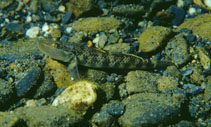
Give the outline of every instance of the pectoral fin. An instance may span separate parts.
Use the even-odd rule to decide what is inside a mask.
[[[65,51],[61,49],[54,48],[45,43],[39,42],[39,49],[44,53],[50,57],[54,59],[59,60],[65,62],[69,62],[71,58],[71,53]]]
[[[78,65],[76,56],[75,55],[73,59],[71,59],[70,63],[67,68],[67,70],[71,75],[74,79],[75,80],[80,80],[80,78],[78,70]]]

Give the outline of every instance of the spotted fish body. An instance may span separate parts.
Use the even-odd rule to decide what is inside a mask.
[[[77,56],[78,64],[83,66],[95,68],[105,68],[124,69],[148,69],[150,64],[150,62],[140,57],[138,57],[134,55],[118,53],[110,52],[94,48],[83,46],[76,46],[75,49],[75,55]]]
[[[104,68],[125,69],[143,69],[143,70],[155,68],[159,63],[150,61],[150,60],[139,57],[131,54],[127,54],[111,52],[106,51],[82,45],[71,45],[69,46],[65,45],[62,49],[52,48],[54,47],[47,45],[49,44],[41,43],[40,41],[39,46],[40,50],[46,54],[47,55],[57,60],[59,60],[65,62],[69,62],[70,64],[69,70],[73,75],[77,75],[74,73],[78,73],[77,66],[78,65],[95,68]],[[78,76],[74,76],[77,78],[78,80]],[[76,72],[71,72],[74,70]]]

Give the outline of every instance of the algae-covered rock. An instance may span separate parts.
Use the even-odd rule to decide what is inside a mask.
[[[204,15],[200,15],[194,18],[190,19],[186,21],[182,24],[179,26],[177,30],[181,30],[182,28],[186,28],[192,30],[193,33],[196,34],[197,34],[204,38],[209,38],[207,39],[211,40],[211,35],[210,37],[211,31],[211,14],[202,14]]]
[[[193,72],[190,76],[190,77],[192,80],[194,82],[199,85],[203,85],[201,84],[205,81],[205,77],[202,73],[202,67],[198,64],[196,64],[196,65],[192,67]]]
[[[204,93],[204,97],[203,97],[206,102],[211,101],[211,76],[208,76],[207,79],[208,79],[206,87]]]
[[[158,84],[158,88],[159,90],[164,92],[166,88],[167,89],[172,89],[178,86],[179,84],[173,77],[169,77],[161,76],[163,77],[159,78],[158,82],[157,80]]]
[[[210,69],[211,64],[211,60],[209,55],[207,51],[202,47],[197,47],[198,52],[199,56],[200,62],[204,69]]]
[[[112,29],[118,28],[120,24],[120,21],[114,18],[104,17],[92,17],[90,18],[85,18],[79,19],[79,20],[74,22],[72,27],[77,31],[84,31],[89,32],[100,31],[100,32],[104,31],[108,31]]]
[[[40,52],[38,48],[37,47],[37,41],[39,40],[35,39],[27,39],[29,40],[20,39],[20,40],[13,42],[15,41],[11,41],[5,42],[8,44],[3,44],[1,49],[0,52],[0,59],[5,60],[9,60],[7,61],[14,62],[15,60],[22,59],[28,58],[26,59],[33,58],[40,58]]]
[[[123,4],[122,5],[118,5],[116,6],[112,9],[112,13],[119,15],[129,16],[136,15],[136,16],[144,13],[145,11],[144,7],[140,5],[130,4],[127,5]]]
[[[166,68],[166,72],[169,74],[167,75],[175,78],[180,78],[182,75],[180,71],[178,70],[176,66],[169,66]]]
[[[128,43],[116,43],[118,44],[113,44],[105,46],[105,48],[103,49],[113,52],[118,52],[127,53],[130,48],[130,44]]]
[[[154,51],[155,50],[159,47],[161,47],[165,42],[165,40],[168,40],[168,37],[171,33],[171,29],[160,26],[153,26],[148,28],[142,33],[138,39],[139,45],[139,51],[148,52]]]
[[[1,0],[0,3],[0,9],[3,9],[7,7],[12,4],[14,0]]]
[[[157,126],[173,121],[177,120],[181,107],[181,102],[176,99],[176,98],[168,96],[162,95],[164,94],[150,93],[142,93],[138,94],[135,94],[130,96],[122,101],[126,106],[125,113],[120,117],[118,121],[121,126],[124,127],[131,127],[146,126],[148,127]]]
[[[52,75],[57,86],[58,87],[69,86],[75,82],[72,79],[71,81],[72,77],[68,71],[67,70],[66,66],[61,63],[60,63],[57,61],[50,58],[47,61],[45,68],[45,71],[50,73]]]
[[[16,115],[20,117],[20,119],[24,119],[24,120],[27,124],[30,127],[67,127],[72,126],[80,121],[81,121],[82,117],[77,114],[73,111],[61,106],[60,107],[50,106],[40,106],[38,107],[23,107],[19,108],[14,111]]]
[[[93,9],[94,5],[93,0],[68,0],[70,1],[66,3],[67,9],[67,11],[72,12],[74,12],[72,13],[76,16],[74,17],[78,17],[84,13],[89,11]]]
[[[183,64],[187,62],[189,58],[188,47],[187,42],[183,36],[184,35],[178,34],[180,35],[177,35],[171,40],[168,43],[165,49],[166,54],[176,65],[180,65]]]
[[[21,118],[13,113],[15,112],[0,112],[0,126],[3,127],[16,127],[25,125],[25,123],[23,119],[19,119]]]
[[[126,90],[128,94],[138,93],[147,92],[157,92],[157,81],[161,76],[159,74],[147,72],[147,71],[138,70],[136,71],[132,71],[128,73],[125,80],[126,80],[126,82],[124,86],[125,87],[121,87],[123,85],[120,85],[120,92],[120,96],[123,96],[125,91]]]

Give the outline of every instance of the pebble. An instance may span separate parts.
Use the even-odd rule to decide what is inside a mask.
[[[182,74],[181,76],[181,73],[176,66],[168,66],[165,71],[168,73],[168,76],[176,78],[179,78],[177,79],[181,78]]]
[[[115,125],[116,118],[124,113],[125,105],[119,101],[115,100],[111,100],[113,101],[110,101],[102,106],[99,112],[98,112],[93,115],[91,121],[93,126],[94,125],[102,127],[111,127],[114,123]]]
[[[42,27],[42,32],[45,32],[49,31],[50,28],[46,22]]]
[[[86,73],[85,72],[87,79],[87,80],[101,84],[106,82],[106,77],[107,79],[108,75],[105,71],[93,69],[89,68],[91,69],[88,69]]]
[[[193,97],[190,101],[188,106],[189,116],[190,114],[191,118],[198,119],[204,119],[206,118],[206,114],[210,111],[210,107],[211,107],[210,103],[205,103],[205,101],[203,99],[202,95],[200,95]]]
[[[191,95],[195,96],[203,92],[203,89],[200,87],[193,84],[184,84],[183,87],[186,92]]]
[[[26,18],[26,23],[30,23],[32,20],[32,18],[29,14]]]
[[[199,85],[203,85],[202,84],[205,80],[204,74],[203,76],[202,73],[202,69],[201,65],[197,64],[195,64],[192,68],[193,72],[190,76],[190,77],[192,81],[193,82]]]
[[[168,57],[177,65],[180,65],[186,63],[189,59],[188,47],[187,42],[183,36],[184,35],[179,34],[177,35],[171,40],[170,41],[165,48],[165,52]]]
[[[79,112],[80,113],[84,114],[88,108],[94,104],[97,98],[97,92],[96,94],[97,87],[94,83],[86,81],[79,81],[65,89],[58,97],[56,97],[52,104],[54,106],[64,106],[69,109],[72,109]]]
[[[120,37],[118,32],[115,31],[115,32],[110,33],[106,36],[108,36],[108,43],[111,44],[117,43]]]
[[[105,110],[101,110],[101,111],[94,114],[91,120],[92,125],[93,125],[101,127],[111,127],[114,121],[114,117],[113,117],[106,112]]]
[[[103,48],[105,45],[108,39],[108,37],[104,34],[106,33],[102,33],[99,35],[98,33],[96,36],[93,40],[93,43],[95,43],[95,46],[98,48]]]
[[[50,32],[49,34],[53,39],[58,40],[58,38],[60,38],[62,34],[60,30],[56,28],[53,28]]]
[[[108,113],[113,116],[119,116],[123,114],[125,110],[125,106],[122,102],[113,100],[111,101],[106,105],[106,109],[107,113]]]
[[[68,23],[72,15],[72,12],[66,12],[63,18],[62,19],[62,23],[64,24]]]
[[[39,77],[40,79],[40,75],[41,71],[39,67],[33,67],[29,69],[23,78],[18,81],[15,86],[17,96],[20,97],[24,96],[28,93],[29,93],[30,90],[37,85],[39,84],[37,84]]]
[[[30,38],[36,38],[40,32],[40,27],[34,26],[36,27],[32,27],[26,31],[26,36],[28,36]]]
[[[102,93],[100,94],[99,95],[99,99],[100,97],[102,101],[103,100],[106,102],[114,98],[115,93],[116,89],[116,85],[113,83],[106,82],[106,83],[99,85],[99,89],[100,89]]]
[[[23,35],[25,33],[25,29],[23,24],[14,23],[10,23],[5,26],[6,28],[12,36],[16,37],[18,33],[18,35]]]
[[[68,39],[71,40],[72,43],[81,43],[86,36],[87,38],[87,33],[82,31],[80,32],[76,32],[76,33],[72,35],[73,36]],[[73,28],[69,29],[70,31],[70,33],[75,30],[71,29]],[[67,32],[69,32],[68,30]]]
[[[158,126],[167,122],[173,121],[177,120],[181,109],[181,102],[180,100],[173,97],[162,95],[164,94],[150,93],[138,93],[140,94],[135,94],[130,96],[122,101],[126,106],[125,112],[118,120],[119,124],[124,127],[144,126]]]
[[[182,8],[180,8],[174,5],[170,6],[170,12],[174,14],[175,16],[173,20],[172,19],[172,24],[177,26],[181,24],[184,19],[185,15],[185,10]]]
[[[93,17],[89,18],[83,18],[79,20],[74,22],[72,27],[77,31],[93,32],[96,31],[102,32],[109,31],[109,30],[118,28],[120,24],[120,21],[114,18],[104,17]]]
[[[144,30],[144,32],[140,35],[138,39],[139,45],[139,51],[146,52],[150,52],[154,51],[159,47],[160,47],[166,43],[165,41],[167,40],[169,35],[172,33],[171,30],[171,29],[160,26],[153,26],[151,27],[150,27]]]
[[[8,108],[8,106],[15,100],[11,100],[15,97],[14,94],[15,96],[15,91],[11,84],[8,84],[10,83],[2,79],[0,79],[0,110],[4,110]]]
[[[66,9],[65,11],[65,6],[61,5],[58,7],[58,9],[59,11],[65,13]]]

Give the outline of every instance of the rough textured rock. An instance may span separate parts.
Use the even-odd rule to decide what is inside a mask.
[[[143,6],[139,5],[132,4],[124,5],[125,4],[116,6],[112,9],[112,13],[119,15],[130,16],[136,15],[136,16],[144,13],[145,11]]]
[[[124,83],[119,86],[120,90],[120,96],[123,96],[125,91],[126,92],[129,94],[135,93],[150,92],[157,92],[157,81],[161,76],[158,74],[148,72],[146,71],[139,70],[135,71],[132,71],[127,74],[126,79],[126,83]]]
[[[198,52],[199,56],[200,62],[204,69],[209,69],[211,64],[211,60],[208,52],[202,47],[197,47]]]
[[[77,123],[82,119],[81,116],[77,115],[75,112],[65,108],[66,107],[59,106],[61,107],[49,106],[42,106],[38,107],[22,107],[15,110],[15,114],[25,121],[29,127],[67,127],[71,126]]]
[[[112,52],[120,52],[127,53],[130,48],[130,44],[128,43],[116,43],[118,44],[114,44],[106,46],[105,47],[104,49]]]
[[[208,76],[207,79],[208,79],[206,87],[204,93],[204,97],[203,97],[206,102],[210,101],[211,99],[211,76]]]
[[[93,10],[94,1],[92,0],[79,0],[81,1],[75,0],[68,0],[70,1],[66,4],[67,8],[67,11],[72,12],[73,12],[73,14],[77,17],[78,17],[82,14],[86,12],[91,10],[92,8]]]
[[[188,61],[189,57],[188,48],[187,42],[183,36],[184,35],[178,34],[180,35],[177,35],[171,40],[168,43],[165,49],[166,54],[176,65],[180,65],[183,64]]]
[[[167,77],[163,76],[159,79],[158,79],[157,83],[158,81],[158,88],[159,90],[164,92],[166,88],[167,89],[172,89],[178,86],[180,84],[172,77]]]
[[[161,94],[153,93],[142,93],[138,94],[134,94],[123,100],[123,102],[126,106],[126,110],[124,114],[119,118],[119,124],[123,127],[128,127],[147,126],[145,127],[152,126],[156,126],[164,124],[170,120],[171,120],[175,121],[179,115],[181,102],[179,101],[173,97],[167,96]]]
[[[23,119],[20,119],[20,117],[16,115],[12,112],[0,112],[0,126],[3,127],[16,127],[20,126],[25,127],[26,125]]]

